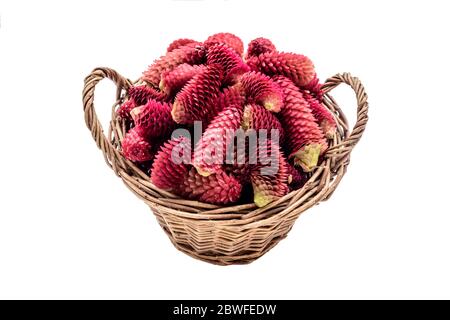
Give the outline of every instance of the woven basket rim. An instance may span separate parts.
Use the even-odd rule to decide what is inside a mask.
[[[181,198],[176,195],[158,188],[151,183],[150,177],[130,161],[123,157],[120,150],[120,144],[126,129],[116,115],[115,109],[125,100],[127,89],[135,83],[109,68],[96,68],[85,79],[83,94],[83,106],[85,114],[85,121],[97,145],[101,149],[106,162],[123,181],[127,187],[153,209],[166,214],[174,215],[187,221],[201,221],[205,223],[223,224],[232,229],[246,229],[284,219],[296,219],[300,213],[321,201],[329,198],[336,188],[346,171],[351,152],[360,139],[365,129],[368,119],[368,108],[367,95],[359,79],[352,76],[348,73],[338,74],[326,80],[322,88],[325,92],[323,104],[335,117],[338,123],[338,132],[332,141],[319,166],[315,169],[306,183],[302,188],[292,191],[283,197],[259,209],[254,203],[223,206],[215,205]],[[111,118],[108,133],[106,136],[94,108],[94,93],[96,84],[104,78],[110,79],[117,85],[116,100],[112,107]],[[351,131],[344,114],[329,92],[342,83],[348,84],[355,92],[357,103],[357,120]]]

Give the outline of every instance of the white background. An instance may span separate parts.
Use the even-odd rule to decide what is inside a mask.
[[[179,0],[172,1],[1,1],[0,54],[1,155],[0,162],[0,298],[269,298],[450,298],[450,219],[448,181],[450,107],[448,97],[450,66],[448,1],[291,1]],[[194,260],[174,249],[146,205],[132,195],[107,166],[84,124],[81,99],[83,79],[96,66],[110,66],[133,80],[176,38],[185,37],[203,40],[210,34],[222,31],[237,33],[246,42],[258,36],[268,37],[282,50],[302,53],[312,57],[322,80],[339,72],[350,71],[362,80],[369,94],[370,120],[364,137],[354,151],[348,172],[332,199],[313,208],[302,215],[287,238],[262,258],[247,266],[218,267]],[[96,108],[106,124],[115,93],[111,82],[102,82],[96,93]],[[351,120],[355,120],[355,99],[350,89],[343,87],[335,90],[334,96]]]

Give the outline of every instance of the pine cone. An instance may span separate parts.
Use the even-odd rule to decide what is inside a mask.
[[[228,175],[223,171],[218,172],[207,177],[201,175],[193,168],[191,168],[180,185],[177,191],[181,196],[213,204],[226,204],[235,202],[240,198],[242,190],[242,186],[238,180],[231,175]]]
[[[175,40],[168,46],[167,51],[167,53],[186,45],[193,43],[198,43],[197,41],[190,39],[186,38],[182,38],[180,39]]]
[[[188,172],[188,162],[190,162],[191,156],[191,144],[190,140],[184,137],[179,137],[168,141],[161,147],[154,160],[151,172],[151,182],[157,187],[164,190],[177,190]]]
[[[269,39],[261,37],[260,37],[251,41],[248,45],[246,59],[248,59],[254,56],[258,56],[261,54],[268,52],[272,52],[276,51],[276,47],[275,46]]]
[[[228,46],[234,50],[238,55],[242,56],[244,50],[244,46],[242,41],[240,38],[233,34],[229,33],[218,33],[211,36],[205,41],[205,45],[224,44]]]
[[[269,164],[262,166],[260,163],[253,167],[250,177],[253,188],[254,200],[255,204],[259,207],[263,207],[270,203],[287,194],[289,190],[288,185],[288,173],[287,162],[284,157],[283,153],[279,149],[278,145],[270,143],[270,139],[266,141],[269,143],[264,143],[261,146],[261,140],[258,146],[258,152],[259,162],[262,156],[265,159],[263,163],[269,159]],[[265,158],[262,154],[262,149],[267,155]]]
[[[250,58],[247,62],[251,69],[259,71],[269,76],[280,75],[284,76],[292,80],[299,87],[309,84],[315,75],[314,66],[311,60],[305,56],[293,53],[275,52],[267,52],[257,56]]]
[[[243,94],[240,89],[236,86],[231,86],[226,88],[220,93],[218,95],[215,101],[210,106],[214,111],[210,113],[206,123],[208,123],[220,112],[226,108],[232,106],[237,106],[242,107],[245,102],[245,98]]]
[[[279,139],[280,143],[284,141],[284,130],[279,120],[272,113],[261,106],[254,104],[249,104],[244,107],[243,115],[241,125],[244,130],[254,129],[257,133],[263,129],[267,130],[267,136],[270,140],[271,136],[271,130],[273,129],[278,130]]]
[[[135,162],[142,162],[149,161],[153,159],[154,155],[151,144],[144,138],[138,129],[132,127],[126,134],[122,142],[122,152],[125,158]]]
[[[236,132],[240,127],[242,115],[242,109],[238,106],[230,106],[219,113],[210,123],[197,144],[194,153],[193,163],[198,172],[203,176],[207,176],[213,173],[220,172],[224,163],[225,158],[228,145],[233,141]]]
[[[335,119],[329,110],[325,106],[320,103],[318,99],[317,99],[307,92],[302,92],[303,96],[308,103],[311,110],[315,118],[325,135],[328,139],[332,139],[336,132],[337,128],[337,124]]]
[[[316,122],[308,103],[293,82],[282,76],[276,76],[273,81],[279,84],[283,91],[285,96],[284,107],[281,111],[281,121],[286,131],[286,136],[289,148],[291,152],[289,158],[294,158],[294,163],[301,166],[305,172],[312,171],[317,165],[319,157],[327,148],[327,142],[322,131]]]
[[[149,100],[151,99],[162,102],[163,101],[167,101],[167,97],[164,93],[157,90],[156,89],[146,85],[141,85],[137,86],[133,86],[128,89],[128,96],[135,101],[137,106],[145,105],[148,101]]]
[[[136,102],[135,103],[134,99],[131,99],[126,101],[117,109],[116,114],[123,119],[130,120],[131,120],[131,116],[130,113],[133,109],[137,107]]]
[[[191,124],[195,121],[201,121],[207,118],[208,114],[214,111],[211,107],[211,103],[216,99],[219,93],[223,77],[223,69],[218,65],[209,65],[203,71],[192,78],[177,95],[174,102],[172,110],[172,117],[175,122],[183,124]]]
[[[235,83],[238,77],[244,73],[249,71],[249,67],[245,64],[241,57],[232,49],[226,45],[222,44],[216,44],[209,47],[207,53],[207,64],[217,64],[221,65],[224,71],[224,83]]]
[[[197,74],[201,72],[205,69],[205,65],[197,65],[181,64],[172,70],[163,72],[161,76],[161,80],[159,86],[162,92],[163,92],[168,96],[176,94],[185,84]]]
[[[319,80],[316,74],[313,79],[306,85],[299,88],[303,91],[308,91],[314,98],[318,99],[320,103],[323,101],[323,97],[324,93],[322,89],[322,85]]]
[[[243,91],[249,102],[254,102],[263,105],[266,109],[274,112],[278,112],[281,110],[283,103],[283,97],[282,92],[278,85],[273,82],[270,78],[263,74],[259,72],[249,72],[244,74],[243,74],[239,81]]]
[[[296,190],[302,187],[305,183],[307,179],[306,175],[298,170],[298,169],[289,163],[287,163],[288,183],[289,189],[292,190]]]
[[[161,103],[154,100],[149,100],[145,105],[135,108],[131,111],[131,115],[134,121],[136,129],[141,131],[142,136],[147,138],[162,137],[170,135],[172,131],[175,127],[175,123],[171,116],[172,105],[165,103]]]
[[[165,55],[156,60],[153,64],[149,66],[147,70],[143,73],[142,80],[158,88],[161,78],[162,72],[174,69],[177,66],[184,63],[193,64],[201,64],[205,62],[206,54],[206,50],[204,46],[196,43],[190,43],[173,50],[169,52]]]

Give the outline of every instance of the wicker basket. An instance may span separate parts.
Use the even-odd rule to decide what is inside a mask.
[[[161,226],[177,249],[193,257],[214,264],[225,265],[250,263],[265,254],[287,235],[299,215],[309,208],[330,197],[340,182],[346,171],[350,158],[350,153],[363,134],[368,118],[368,109],[367,96],[359,80],[347,73],[337,75],[327,80],[323,86],[325,93],[324,104],[338,119],[338,134],[330,144],[322,162],[301,189],[294,191],[262,208],[257,208],[253,203],[225,207],[194,201],[181,199],[175,195],[157,188],[150,181],[148,175],[122,156],[120,144],[125,132],[124,124],[116,117],[115,110],[124,100],[126,91],[133,83],[110,68],[97,68],[86,78],[83,93],[83,104],[86,123],[97,145],[102,151],[106,162],[123,181],[128,188],[149,205]],[[116,101],[113,106],[108,135],[105,135],[94,108],[94,93],[96,84],[105,77],[111,79],[117,86]],[[357,122],[350,133],[345,115],[328,92],[341,83],[346,83],[355,91],[357,100]]]

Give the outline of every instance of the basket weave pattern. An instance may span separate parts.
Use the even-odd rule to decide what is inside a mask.
[[[253,203],[223,207],[215,205],[182,199],[178,196],[157,188],[151,183],[148,175],[122,156],[121,151],[121,142],[125,133],[125,125],[116,115],[115,110],[124,101],[127,89],[134,83],[108,68],[97,68],[86,78],[83,93],[83,105],[86,123],[97,145],[103,153],[106,162],[123,181],[125,185],[151,208],[161,226],[177,249],[195,258],[212,263],[222,265],[250,263],[267,252],[286,236],[301,213],[318,203],[329,199],[340,182],[345,173],[350,160],[350,153],[362,136],[368,120],[368,110],[367,95],[359,79],[347,73],[337,75],[328,79],[323,86],[325,94],[323,103],[336,117],[338,124],[338,132],[325,155],[323,160],[302,188],[292,192],[262,208],[257,208]],[[94,110],[94,93],[96,84],[105,77],[110,79],[117,85],[116,101],[113,106],[108,133],[106,136]],[[357,121],[351,131],[345,116],[329,92],[341,83],[347,84],[356,92],[357,108]]]

